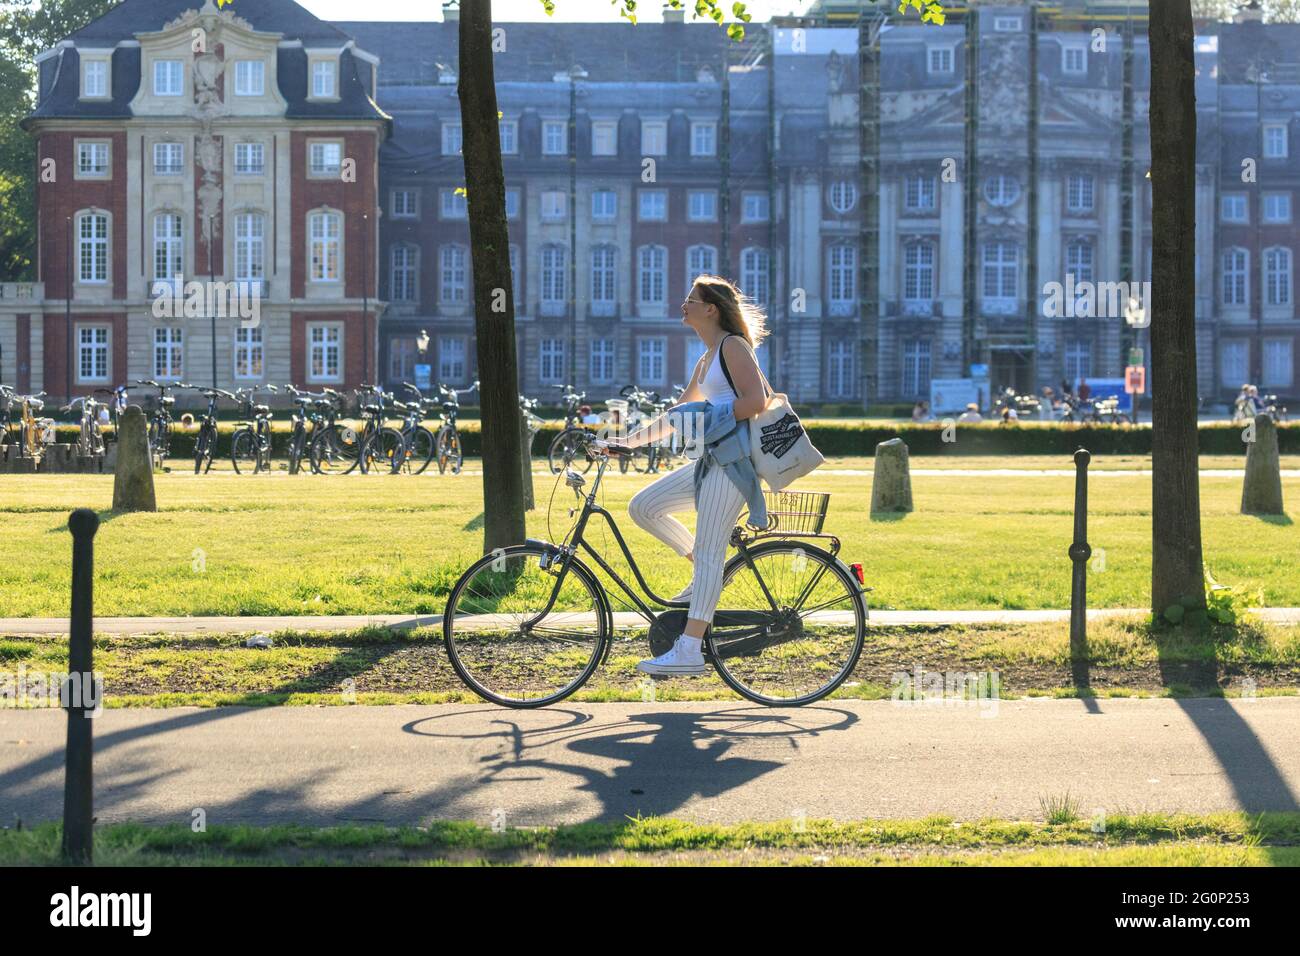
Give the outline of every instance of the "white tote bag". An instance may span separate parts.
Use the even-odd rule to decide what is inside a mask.
[[[750,457],[757,474],[772,491],[780,491],[799,478],[805,476],[824,462],[824,457],[812,444],[785,393],[774,393],[760,367],[760,376],[768,396],[766,408],[750,420]],[[724,373],[735,394],[734,386],[719,344],[719,358]]]

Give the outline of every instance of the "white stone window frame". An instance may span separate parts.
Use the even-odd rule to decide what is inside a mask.
[[[508,220],[518,220],[520,213],[520,207],[522,199],[521,191],[519,187],[506,187],[505,192],[506,214]],[[511,202],[512,195],[514,197],[513,208]]]
[[[1288,224],[1292,222],[1292,194],[1287,191],[1275,191],[1263,193],[1261,216],[1262,222],[1272,224]],[[1271,200],[1285,200],[1285,216],[1277,217],[1269,215],[1269,206]]]
[[[543,222],[563,222],[567,220],[568,206],[568,196],[564,190],[556,189],[543,189],[539,195],[539,219]],[[558,203],[554,198],[559,196]],[[548,204],[551,208],[548,211]]]
[[[268,245],[268,217],[263,210],[245,208],[237,211],[234,216],[232,268],[235,282],[266,282],[266,257]],[[260,220],[260,235],[254,235],[251,229],[245,231],[245,225],[251,226],[256,220]],[[241,253],[248,268],[240,268]],[[242,273],[255,271],[261,274],[255,275]],[[255,249],[260,250],[260,255],[252,255]],[[252,268],[255,262],[259,268]]]
[[[390,247],[389,264],[389,288],[393,303],[413,304],[420,301],[420,247],[417,243],[404,241],[395,243]],[[398,284],[399,265],[397,258],[399,253],[408,258],[399,268],[404,273],[409,273],[409,283],[410,295],[398,296]]]
[[[757,191],[743,191],[742,196],[742,223],[763,222],[769,221],[771,204],[769,195],[765,192]],[[751,216],[749,208],[750,200],[761,200],[766,212],[760,216]]]
[[[420,189],[414,187],[403,186],[392,188],[390,196],[390,213],[392,220],[416,220],[420,219],[421,197]],[[399,195],[409,196],[410,202],[409,211],[403,210],[399,212],[398,199]]]
[[[772,272],[772,258],[766,246],[749,246],[741,250],[740,265],[742,292],[761,305],[766,306],[770,300]]]
[[[1261,249],[1261,271],[1260,275],[1262,303],[1268,310],[1283,310],[1290,314],[1294,304],[1293,286],[1294,276],[1294,254],[1289,246],[1278,244]],[[1275,297],[1281,301],[1273,301]]]
[[[666,189],[642,189],[638,191],[637,217],[639,221],[664,222],[668,220],[668,199]],[[662,215],[645,215],[645,198],[655,196],[662,198]]]
[[[518,120],[501,118],[498,123],[502,155],[518,155]],[[509,137],[503,136],[505,130],[509,130]]]
[[[439,247],[439,284],[438,288],[440,304],[460,307],[469,304],[471,300],[471,259],[469,247],[462,243],[446,243]],[[455,261],[459,255],[459,265]]]
[[[234,143],[234,158],[233,167],[235,176],[248,177],[261,177],[266,175],[266,143],[259,141],[244,140]],[[261,149],[261,166],[255,171],[245,168],[241,168],[240,157],[241,148],[253,148],[254,146]]]
[[[995,16],[993,27],[995,32],[1020,32],[1023,28],[1023,19],[1019,16]]]
[[[1261,153],[1264,159],[1284,159],[1289,158],[1289,131],[1288,124],[1284,122],[1266,122],[1261,125]],[[1281,152],[1270,152],[1270,144],[1274,140],[1270,137],[1270,133],[1280,133]]]
[[[244,98],[265,97],[267,87],[267,72],[266,61],[262,59],[243,58],[234,60],[231,69],[233,80],[232,87],[234,96]],[[248,83],[243,81],[257,79],[257,84]],[[251,68],[260,66],[260,71]],[[248,70],[241,69],[248,66]]]
[[[447,187],[440,190],[439,218],[445,220],[467,220],[467,195],[458,194],[455,187]]]
[[[1076,215],[1086,215],[1096,212],[1096,177],[1090,173],[1071,173],[1066,176],[1065,191],[1066,209],[1068,213]],[[1079,183],[1079,190],[1080,198],[1087,194],[1087,204],[1076,205],[1072,203],[1072,185],[1076,179]]]
[[[690,122],[690,156],[695,157],[713,157],[717,156],[718,139],[717,122],[713,120],[699,120]],[[708,129],[710,133],[709,149],[705,150],[698,149],[698,133]]]
[[[309,285],[336,288],[341,287],[346,273],[345,263],[346,253],[346,218],[342,210],[327,206],[323,206],[307,211],[306,216],[306,247],[305,251],[307,271],[306,280]],[[338,235],[333,240],[336,245],[336,275],[331,278],[318,278],[313,275],[312,258],[314,237],[313,232],[313,222],[316,216],[332,216],[337,217],[338,227]],[[321,239],[326,242],[331,241],[327,235]]]
[[[609,120],[593,120],[591,126],[591,156],[596,157],[618,157],[619,143],[618,139],[619,125],[617,120]],[[598,137],[596,132],[599,130],[608,134],[608,149],[597,150]]]
[[[113,179],[113,158],[112,139],[87,137],[74,139],[74,179],[81,180],[107,181]],[[104,148],[105,162],[103,172],[82,172],[81,156],[83,147],[100,147]]]
[[[112,50],[95,51],[85,50],[79,50],[79,99],[85,101],[100,102],[112,99]],[[87,67],[92,64],[103,66],[103,93],[87,94],[87,86],[86,81]]]
[[[539,381],[543,384],[560,384],[565,377],[567,365],[566,344],[562,338],[554,337],[548,337],[540,340],[538,348],[538,363]],[[547,365],[552,366],[548,371]]]
[[[858,198],[858,191],[856,186],[850,179],[837,179],[828,185],[826,191],[826,201],[829,207],[836,213],[840,215],[845,215],[851,212],[856,206]],[[846,203],[837,203],[835,198],[837,191],[848,194],[850,198]]]
[[[438,338],[438,378],[440,382],[456,386],[462,385],[467,381],[469,364],[467,342],[465,336],[445,335]],[[449,361],[457,363],[459,368],[447,365]]]
[[[93,207],[79,210],[73,216],[74,240],[74,269],[75,281],[77,285],[101,288],[109,287],[113,280],[113,230],[114,224],[112,214],[106,210]],[[105,230],[103,242],[104,279],[88,279],[82,278],[81,266],[82,262],[82,245],[84,241],[81,234],[81,224],[84,218],[92,216],[101,217],[105,219]]]
[[[265,338],[262,325],[252,326],[237,323],[234,328],[232,352],[233,375],[236,380],[247,381],[261,381],[265,374]],[[240,349],[247,349],[246,364],[241,366],[240,357]],[[251,371],[254,366],[253,358],[256,353],[258,360],[256,364],[262,371]],[[247,341],[240,340],[246,337]]]
[[[645,309],[655,310],[668,308],[669,259],[667,246],[660,243],[647,243],[639,246],[636,251],[636,280],[638,305]],[[647,297],[655,291],[654,272],[659,272],[658,286],[661,294],[658,298]]]
[[[441,124],[439,133],[440,139],[440,151],[442,156],[450,156],[461,155],[463,148],[463,125],[459,122],[446,121]],[[453,144],[457,145],[455,149],[450,149]]]
[[[312,138],[307,141],[306,147],[307,153],[307,178],[320,180],[327,179],[338,179],[341,175],[342,164],[345,158],[344,154],[345,146],[344,140],[340,138]],[[339,168],[333,169],[327,167],[318,170],[314,162],[314,151],[316,146],[330,146],[331,144],[338,147]]]
[[[1250,224],[1250,206],[1247,194],[1243,192],[1223,192],[1220,197],[1219,221],[1225,223]],[[1240,208],[1240,216],[1228,216],[1229,200],[1234,208]]]
[[[165,177],[182,176],[185,172],[184,143],[173,140],[163,140],[153,143],[152,150],[152,174],[157,177]],[[159,165],[160,152],[171,152],[172,150],[179,151],[179,161],[176,167]]]
[[[166,57],[161,57],[152,61],[150,73],[152,96],[162,98],[181,98],[185,97],[187,87],[185,65],[183,60]],[[179,78],[179,88],[168,87],[165,91],[159,84],[159,69],[164,66],[175,67],[175,78]]]
[[[1252,291],[1250,278],[1251,274],[1251,254],[1249,249],[1242,246],[1229,246],[1222,249],[1219,255],[1218,298],[1221,307],[1227,309],[1245,309],[1250,307]],[[1233,257],[1235,267],[1235,260],[1240,257],[1241,268],[1226,269],[1226,264],[1229,256]],[[1233,281],[1233,295],[1230,299],[1227,293],[1229,276]],[[1236,301],[1238,290],[1241,295],[1241,301]]]
[[[151,289],[161,283],[171,285],[179,274],[184,281],[186,255],[185,214],[178,208],[158,208],[149,215],[148,235],[149,240],[148,269]],[[158,275],[158,267],[160,250],[167,267],[164,275]],[[167,226],[174,226],[180,235],[174,234],[171,229],[160,230],[165,217]]]
[[[668,123],[666,118],[642,118],[640,129],[640,147],[642,156],[666,156],[668,152]],[[661,148],[652,152],[647,146],[648,137],[647,133],[648,129],[662,129],[662,139]]]
[[[707,189],[690,189],[687,195],[687,221],[692,222],[716,222],[718,218],[718,197],[717,190]],[[696,196],[712,197],[711,213],[706,215],[696,215],[692,209]]]
[[[616,376],[616,358],[617,350],[616,341],[610,337],[592,338],[589,343],[589,378],[592,384],[609,385],[614,383]]]
[[[696,243],[685,249],[686,296],[689,296],[691,291],[694,287],[694,278],[700,274],[716,274],[718,269],[718,252],[717,247],[707,243]],[[698,266],[692,261],[698,257],[702,259],[707,259],[709,266],[702,265]]]
[[[541,129],[541,156],[568,156],[568,119],[543,118]],[[548,132],[558,129],[561,142],[559,149],[549,149],[550,141]]]
[[[638,384],[663,385],[667,384],[668,349],[667,338],[663,336],[643,336],[638,338],[637,359]],[[654,370],[657,364],[657,375]]]
[[[344,323],[340,321],[330,321],[313,320],[305,322],[305,346],[307,351],[304,371],[307,382],[328,384],[342,382],[345,374],[345,336]],[[318,345],[321,350],[323,359],[327,358],[331,349],[335,351],[337,359],[337,373],[332,375],[325,371],[328,367],[328,362],[322,361],[322,372],[318,375],[313,372],[313,362],[314,352]],[[314,334],[317,329],[323,332],[335,332],[333,336],[324,335],[318,343]]]
[[[185,363],[183,327],[176,325],[154,327],[151,341],[152,377],[159,381],[180,381],[184,376],[184,367]],[[165,357],[164,364],[160,364],[160,356]]]
[[[74,383],[80,385],[109,383],[113,377],[113,329],[111,323],[99,322],[75,322],[74,327],[75,345],[75,354]],[[86,347],[92,349],[97,353],[102,352],[104,371],[102,376],[82,375],[82,363],[83,351]],[[102,330],[104,334],[104,342],[84,342],[82,333],[87,330]]]
[[[314,102],[336,102],[340,100],[341,74],[339,58],[337,54],[309,53],[307,69],[307,100]],[[328,66],[331,85],[331,92],[317,92],[317,86],[318,66]]]
[[[618,207],[618,192],[613,189],[602,188],[593,190],[591,194],[591,218],[593,222],[611,223],[616,220]],[[596,211],[596,199],[597,195],[608,195],[613,197],[612,208],[608,214],[602,213],[598,215]]]
[[[927,75],[952,76],[955,72],[956,56],[955,51],[956,43],[946,44],[933,43],[926,46],[926,59]],[[939,68],[936,68],[935,61],[936,54],[941,54],[940,60],[946,60],[946,67],[941,63]]]
[[[933,213],[938,207],[938,192],[936,175],[923,172],[914,172],[904,176],[902,194],[904,214],[922,214]],[[913,205],[910,201],[912,183],[916,184],[917,203]]]
[[[1087,57],[1087,46],[1082,43],[1072,42],[1074,43],[1061,43],[1061,71],[1063,75],[1072,76],[1086,76],[1088,72]],[[1072,62],[1077,57],[1077,65]]]

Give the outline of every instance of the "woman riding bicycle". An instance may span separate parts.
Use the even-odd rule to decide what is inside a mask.
[[[685,629],[669,652],[637,664],[644,673],[671,675],[705,673],[708,669],[701,653],[702,640],[719,601],[727,544],[742,508],[749,506],[751,524],[766,525],[766,508],[760,484],[749,458],[749,420],[767,407],[766,385],[753,351],[767,333],[764,314],[730,282],[715,275],[699,275],[682,306],[683,324],[689,326],[707,346],[682,396],[682,402],[610,448],[627,450],[664,439],[685,422],[694,427],[702,453],[690,467],[674,470],[632,496],[628,515],[640,526],[694,564],[692,583],[671,600],[690,602]],[[672,514],[693,507],[698,512],[694,537]]]

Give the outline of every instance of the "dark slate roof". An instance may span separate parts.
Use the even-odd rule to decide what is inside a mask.
[[[204,0],[124,0],[108,12],[68,37],[76,43],[92,41],[117,41],[133,37],[136,33],[157,31],[186,12],[203,8]],[[335,26],[314,16],[293,0],[253,0],[249,2],[229,5],[222,12],[232,12],[259,31],[283,33],[286,38],[331,41],[341,44],[351,38]]]
[[[287,118],[352,119],[388,119],[369,94],[369,65],[346,50],[339,59],[339,102],[317,103],[307,102],[307,47],[342,46],[353,39],[338,28],[315,17],[292,0],[258,0],[235,7],[227,6],[261,32],[281,33],[286,40],[303,40],[303,47],[277,50],[277,75],[280,91],[287,103]],[[112,100],[98,104],[79,100],[79,53],[74,48],[58,47],[56,54],[40,63],[40,101],[27,120],[58,118],[97,119],[130,119],[129,105],[141,83],[139,47],[115,48],[112,59]],[[68,38],[84,47],[109,47],[138,33],[156,32],[189,10],[202,8],[202,0],[126,0]]]
[[[504,30],[505,49],[493,58],[496,79],[549,84],[555,71],[576,63],[584,68],[593,82],[632,80],[640,82],[693,82],[699,65],[709,65],[718,77],[725,44],[731,43],[733,61],[739,61],[752,50],[760,29],[755,23],[747,29],[745,40],[737,44],[727,38],[725,30],[715,24],[606,23],[506,23],[494,24]],[[454,67],[458,59],[458,27],[454,22],[350,22],[336,23],[367,50],[383,50],[380,86],[436,83],[439,63]]]

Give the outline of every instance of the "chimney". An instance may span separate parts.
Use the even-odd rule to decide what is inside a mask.
[[[449,23],[457,23],[459,20],[459,0],[447,0],[443,5],[443,14],[444,22]]]
[[[1263,10],[1259,0],[1249,0],[1249,2],[1238,5],[1238,12],[1233,18],[1234,22],[1239,24],[1249,22],[1262,23]]]
[[[684,24],[684,8],[673,9],[665,4],[663,11],[663,22],[666,24]]]

